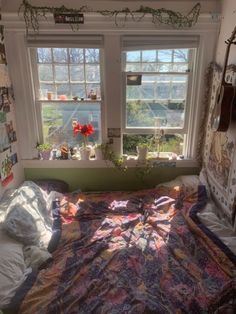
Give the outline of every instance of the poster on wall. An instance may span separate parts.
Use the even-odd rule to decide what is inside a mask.
[[[7,113],[11,111],[10,110],[11,100],[9,96],[9,92],[8,88],[4,87],[0,87],[0,111]]]
[[[2,186],[6,186],[13,180],[13,176],[12,167],[13,166],[10,149],[8,149],[0,154],[0,172],[1,182]]]
[[[9,137],[8,136],[5,124],[0,124],[0,153],[4,151],[10,147]]]
[[[13,127],[13,121],[9,121],[11,122],[5,124],[6,126],[6,130],[9,142],[10,143],[12,143],[16,141],[17,140],[16,137],[16,132]]]

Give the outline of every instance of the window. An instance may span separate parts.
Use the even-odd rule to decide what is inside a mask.
[[[101,73],[100,75],[101,67],[100,63],[101,57],[101,50],[97,48],[39,47],[37,48],[31,48],[31,52],[33,65],[36,70],[34,76],[35,80],[35,90],[38,95],[36,101],[36,106],[41,109],[39,110],[41,118],[41,125],[39,125],[39,132],[41,131],[44,142],[53,144],[57,147],[65,142],[72,146],[79,144],[82,139],[74,138],[72,130],[72,121],[76,120],[83,124],[92,123],[95,129],[95,133],[89,137],[89,141],[99,143],[101,142]]]
[[[123,137],[123,152],[126,154],[132,154],[136,153],[136,145],[141,142],[147,142],[152,146],[152,150],[156,151],[154,135],[163,129],[164,133],[159,149],[163,152],[171,152],[181,155],[186,153],[186,138],[188,134],[191,101],[192,75],[196,52],[196,48],[187,48],[188,44],[180,45],[174,39],[168,43],[166,39],[161,48],[157,49],[160,44],[157,39],[151,40],[145,46],[145,39],[134,37],[135,39],[131,37],[129,42],[125,38],[125,48],[123,52],[124,92]],[[176,48],[179,46],[184,46],[184,48]],[[149,47],[151,41],[153,47]],[[169,48],[163,48],[166,46],[172,46]]]

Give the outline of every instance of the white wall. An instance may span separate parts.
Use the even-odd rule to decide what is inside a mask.
[[[13,175],[13,180],[5,187],[2,186],[0,180],[0,198],[6,189],[13,188],[17,187],[24,179],[24,171],[22,166],[21,159],[19,153],[19,142],[17,142],[13,144],[14,148],[13,150],[17,153],[18,159],[18,163],[16,163],[13,167],[13,171],[12,169]],[[15,121],[16,119],[16,117],[14,109],[14,104],[12,109],[11,116]],[[1,7],[2,1],[0,0],[0,9]],[[17,133],[17,125],[16,127],[16,135]]]
[[[226,48],[225,40],[229,38],[231,35],[233,30],[236,26],[236,0],[223,0],[222,3],[222,16],[221,27],[219,36],[217,49],[216,56],[216,60],[219,64],[223,65],[225,52]],[[236,45],[232,45],[231,47],[229,59],[229,64],[236,64]]]
[[[219,0],[204,0],[200,1],[190,0],[171,0],[139,1],[131,0],[127,1],[107,0],[103,1],[97,0],[92,0],[88,1],[82,0],[52,0],[54,1],[46,0],[28,0],[31,5],[42,6],[59,6],[64,5],[69,8],[78,8],[82,6],[82,5],[86,5],[94,10],[99,9],[120,9],[126,7],[133,9],[141,7],[140,5],[153,7],[154,8],[159,8],[164,7],[168,9],[176,10],[184,12],[188,12],[197,2],[201,2],[201,13],[220,12],[221,5]],[[23,0],[2,0],[4,12],[16,12]]]

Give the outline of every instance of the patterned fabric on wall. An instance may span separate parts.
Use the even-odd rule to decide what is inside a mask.
[[[220,68],[215,64],[211,66],[213,72],[211,85],[211,91],[206,134],[203,156],[203,167],[206,173],[212,197],[217,204],[222,214],[227,217],[229,221],[233,224],[235,219],[236,193],[236,121],[232,121],[227,132],[213,132],[211,129],[211,119],[216,99],[217,88],[220,84],[221,74]],[[232,73],[232,66],[230,69]]]

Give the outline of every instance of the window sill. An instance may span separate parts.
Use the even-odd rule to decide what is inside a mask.
[[[101,160],[26,160],[26,159],[22,161],[23,168],[105,168],[109,167],[111,168],[115,166],[109,161]],[[154,167],[199,167],[199,163],[195,160],[191,159],[187,159],[183,160],[175,160],[177,161],[169,160],[152,160],[152,163],[154,163]],[[143,164],[135,160],[128,160],[123,164],[129,168],[133,168],[137,166],[141,166]]]

